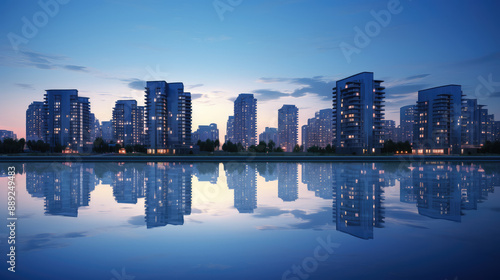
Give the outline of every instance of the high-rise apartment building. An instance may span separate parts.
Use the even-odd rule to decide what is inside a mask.
[[[117,100],[113,112],[112,128],[113,130],[113,138],[115,142],[123,146],[130,145],[144,145],[145,134],[144,127],[144,107],[137,105],[137,100]]]
[[[333,109],[325,109],[315,113],[315,117],[308,119],[307,125],[302,126],[302,144],[305,151],[309,148],[315,146],[320,148],[324,148],[328,145],[334,146],[333,139]]]
[[[411,144],[414,142],[413,137],[415,113],[415,105],[409,105],[400,108],[400,128],[401,136],[400,134],[401,139],[399,139],[403,142],[407,141]]]
[[[283,105],[281,109],[278,110],[278,145],[286,152],[292,152],[295,146],[298,142],[298,108],[294,105]]]
[[[228,118],[226,130],[225,142],[229,142],[229,141],[233,143],[235,142],[234,133],[234,116],[229,116]]]
[[[74,89],[63,90],[47,90],[45,96],[44,108],[45,112],[44,127],[45,136],[44,139],[46,143],[49,143],[51,148],[64,147],[69,151],[74,152],[90,152],[92,148],[92,143],[90,137],[90,103],[88,98],[78,96],[78,91]]]
[[[257,137],[256,132],[257,124],[257,99],[255,99],[253,94],[240,94],[237,98],[234,103],[234,143],[241,143],[244,148],[247,149],[251,146],[256,144]]]
[[[382,122],[384,119],[384,104],[385,88],[381,85],[383,81],[374,79],[372,72],[363,72],[343,79],[336,82],[336,86],[333,90],[333,114],[334,132],[337,152],[348,154],[360,154],[379,153],[384,144],[382,128]]]
[[[2,141],[6,139],[12,139],[16,140],[17,139],[17,135],[12,131],[6,130],[0,130],[0,140],[2,140]]]
[[[461,154],[461,141],[462,127],[461,123],[462,109],[462,91],[460,85],[447,85],[419,91],[415,117],[414,132],[414,138],[415,140],[413,149],[414,153],[421,154]]]
[[[399,136],[398,136],[396,124],[394,120],[384,120],[382,123],[383,132],[384,136],[384,142],[391,140],[394,142],[398,142],[399,140]]]
[[[217,128],[217,124],[213,123],[209,124],[211,125],[201,125],[199,126],[197,131],[193,132],[192,139],[194,144],[195,144],[199,141],[197,140],[205,141],[209,139],[212,141],[218,140],[219,138],[219,129]]]
[[[148,81],[146,89],[146,107],[146,126],[148,153],[152,154],[177,153],[184,153],[191,149],[191,120],[192,116],[191,99],[191,94],[184,91],[184,87],[183,83],[168,83],[164,81]]]
[[[104,141],[109,142],[113,140],[113,134],[112,121],[102,121],[100,128],[101,136]]]
[[[44,120],[45,114],[44,107],[44,103],[35,101],[30,104],[26,112],[26,141],[34,141],[43,140],[44,136]]]
[[[477,105],[477,99],[464,99],[462,105],[462,112],[461,120],[462,130],[461,143],[463,147],[479,147],[481,140],[481,120],[480,111],[483,105]]]
[[[276,145],[278,142],[278,128],[266,127],[264,132],[260,134],[259,135],[259,142],[263,141],[264,142],[267,144],[272,140]]]
[[[90,138],[91,142],[93,142],[97,139],[95,138],[101,137],[100,129],[100,125],[99,121],[92,112],[90,115]]]

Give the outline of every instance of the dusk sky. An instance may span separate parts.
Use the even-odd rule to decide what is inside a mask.
[[[78,89],[79,95],[90,98],[92,111],[100,121],[110,120],[115,101],[121,99],[136,99],[140,105],[144,104],[145,80],[164,80],[168,82],[182,82],[193,97],[193,132],[200,125],[215,123],[219,126],[221,140],[225,135],[227,117],[233,114],[233,102],[239,93],[253,93],[258,101],[258,134],[268,126],[277,127],[278,110],[284,104],[295,104],[299,109],[299,130],[315,112],[332,106],[332,89],[336,80],[364,71],[374,72],[375,78],[386,81],[386,118],[399,122],[399,107],[416,103],[418,90],[449,84],[460,84],[467,98],[478,98],[500,121],[500,3],[496,0],[481,1],[413,0],[354,1],[258,0],[125,1],[111,0],[87,1],[69,0],[40,0],[52,4],[45,8],[36,1],[5,0],[0,2],[1,25],[0,54],[0,129],[14,130],[20,138],[25,136],[25,112],[31,101],[42,101],[46,89]]]

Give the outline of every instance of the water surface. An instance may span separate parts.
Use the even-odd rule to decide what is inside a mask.
[[[2,226],[0,242],[3,258],[2,279],[304,279],[490,279],[498,274],[497,264],[500,259],[500,199],[495,189],[500,183],[499,165],[494,163],[301,163],[229,163],[28,163],[16,165],[17,201],[17,273],[7,273],[7,229]],[[7,187],[6,164],[0,164],[0,185]],[[7,209],[0,211],[2,220],[7,221]],[[7,201],[7,191],[0,192],[1,201]]]

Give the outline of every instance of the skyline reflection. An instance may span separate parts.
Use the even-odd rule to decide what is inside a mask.
[[[335,223],[336,230],[362,239],[374,239],[376,228],[382,228],[386,217],[384,204],[385,190],[399,185],[399,201],[414,206],[419,215],[429,218],[460,222],[465,211],[477,210],[480,203],[484,202],[500,183],[499,167],[492,163],[481,164],[415,163],[409,164],[365,163],[340,164],[334,163],[248,163],[231,162],[222,164],[226,181],[221,181],[219,163],[83,163],[28,163],[18,169],[26,174],[26,189],[33,198],[44,198],[44,214],[77,218],[79,207],[90,207],[91,195],[98,184],[110,185],[116,204],[137,204],[140,199],[144,199],[144,218],[147,228],[163,227],[169,225],[183,225],[185,216],[191,215],[193,191],[192,178],[196,177],[198,181],[221,185],[228,190],[233,190],[234,208],[241,214],[257,215],[258,174],[268,183],[276,185],[278,192],[272,196],[292,207],[305,195],[299,195],[299,182],[318,199],[331,200],[331,220],[323,223]],[[303,210],[298,206],[293,210]]]

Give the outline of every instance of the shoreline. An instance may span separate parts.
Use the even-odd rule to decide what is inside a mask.
[[[500,162],[500,156],[435,156],[430,155],[426,156],[412,155],[376,156],[314,156],[284,155],[280,156],[272,155],[235,155],[223,156],[213,155],[199,156],[195,155],[161,156],[156,155],[150,156],[97,155],[66,155],[62,156],[0,156],[0,163],[25,162],[227,162],[231,161],[242,162],[403,162],[444,161],[467,162]]]

